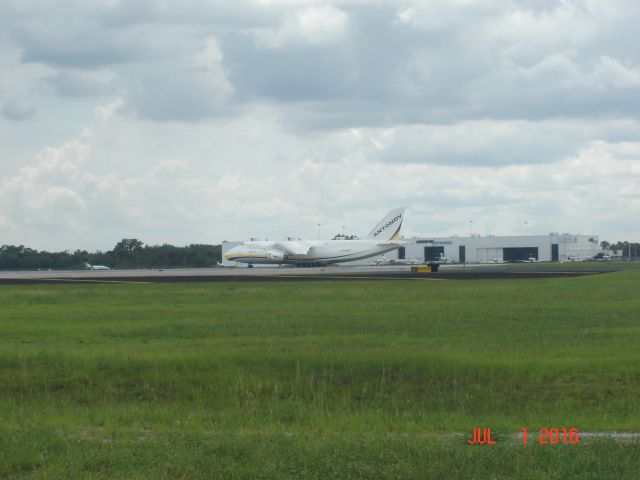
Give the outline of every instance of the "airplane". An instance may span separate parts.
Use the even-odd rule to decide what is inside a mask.
[[[378,258],[373,261],[376,265],[418,265],[423,263],[418,258],[410,259],[394,259]]]
[[[110,267],[102,265],[92,265],[86,262],[85,261],[84,265],[86,269],[93,270],[111,270]]]
[[[376,226],[369,234],[366,240],[324,240],[272,241],[253,241],[245,242],[229,250],[224,256],[225,260],[247,263],[250,268],[255,264],[267,264],[309,266],[320,266],[357,260],[376,256],[397,249],[407,243],[399,239],[404,211],[404,207],[391,210]]]
[[[436,262],[443,264],[452,263],[453,261],[454,260],[449,257],[446,257],[443,252],[438,259],[436,259]]]
[[[590,260],[591,260],[591,258],[583,257],[579,257],[576,255],[569,255],[567,259],[570,262],[586,262]]]
[[[525,260],[516,260],[517,263],[537,263],[538,261],[538,259],[534,256],[530,256]]]

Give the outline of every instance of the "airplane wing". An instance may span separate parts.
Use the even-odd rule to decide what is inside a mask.
[[[408,242],[403,240],[389,240],[389,241],[382,243],[377,243],[376,245],[381,247],[385,247],[391,245],[397,245],[400,247],[405,246],[409,243]]]
[[[288,241],[281,241],[279,242],[275,242],[274,246],[284,251],[289,254],[298,255],[306,255],[311,247],[298,242]]]

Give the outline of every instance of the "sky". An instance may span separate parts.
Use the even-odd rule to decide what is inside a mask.
[[[145,243],[183,245],[260,238],[329,238],[338,233],[365,235],[391,208],[405,205],[404,236],[545,234],[556,232],[599,235],[601,240],[640,240],[640,2],[633,0],[422,0],[352,0],[328,2],[257,0],[218,1],[178,0],[104,0],[0,1],[0,243],[50,250],[110,250],[121,238],[138,238]]]

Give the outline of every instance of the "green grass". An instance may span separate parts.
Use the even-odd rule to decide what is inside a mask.
[[[503,266],[511,270],[515,269],[532,270],[564,270],[568,271],[579,270],[611,271],[634,270],[640,269],[640,262],[636,261],[630,261],[626,260],[604,261],[559,262],[516,263],[494,264],[474,264],[473,268],[494,268]]]
[[[640,430],[640,271],[632,270],[589,277],[514,281],[414,281],[181,284],[132,284],[3,286],[0,290],[0,478],[138,477],[303,478],[514,478],[558,478],[591,474],[591,478],[637,478],[640,471],[640,443],[586,440],[575,446],[521,446],[512,436],[523,427],[576,427],[583,431]],[[468,447],[463,440],[476,426],[491,426],[500,441],[496,447]]]

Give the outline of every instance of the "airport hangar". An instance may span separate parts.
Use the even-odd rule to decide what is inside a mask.
[[[510,236],[476,235],[465,237],[417,237],[403,238],[407,245],[384,255],[357,261],[344,263],[343,265],[372,265],[380,262],[401,260],[422,262],[439,261],[444,258],[447,262],[458,263],[495,263],[519,261],[526,261],[533,258],[539,261],[568,261],[572,259],[583,259],[592,257],[601,251],[597,235],[578,235],[567,233],[551,233],[547,235]],[[226,260],[223,255],[229,250],[242,242],[222,242],[223,266],[235,266],[246,267],[246,264]]]

